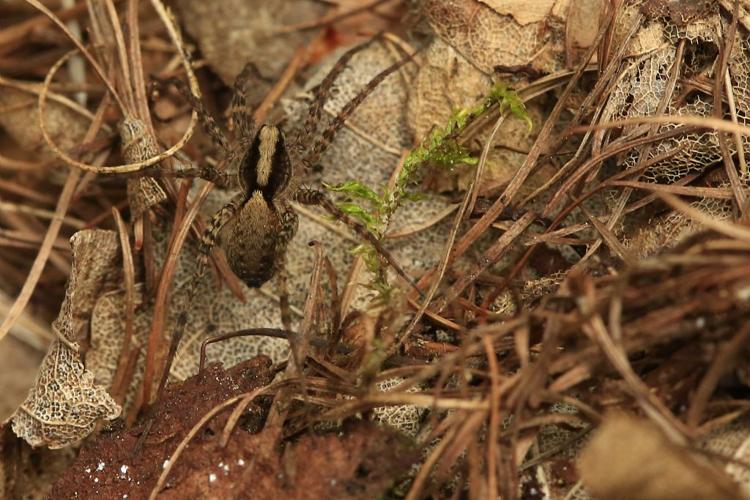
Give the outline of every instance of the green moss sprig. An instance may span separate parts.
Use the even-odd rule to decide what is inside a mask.
[[[413,199],[416,194],[408,189],[415,183],[423,167],[428,164],[451,168],[460,165],[477,165],[479,159],[471,154],[471,151],[460,143],[459,138],[468,125],[497,105],[502,113],[506,111],[526,123],[530,131],[532,122],[522,101],[516,93],[500,83],[493,86],[488,94],[473,107],[454,110],[445,125],[434,128],[423,142],[408,153],[394,185],[390,188],[385,188],[379,193],[359,181],[354,180],[336,185],[324,185],[328,190],[344,194],[349,201],[337,203],[341,210],[361,222],[378,238],[382,238],[389,220],[405,199]],[[385,275],[379,267],[380,263],[374,250],[367,245],[359,245],[354,251],[364,257],[367,267],[376,277]],[[390,288],[384,283],[373,283],[380,292]]]

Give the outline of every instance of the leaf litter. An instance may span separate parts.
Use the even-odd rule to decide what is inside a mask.
[[[48,70],[69,43],[48,20],[8,6],[11,22],[0,30],[0,68],[7,54],[39,51],[37,64],[3,78],[3,131],[17,143],[0,161],[12,181],[0,184],[3,195],[36,210],[1,219],[15,231],[1,234],[0,261],[19,288],[26,277],[12,268],[50,260],[30,301],[50,323],[55,336],[29,397],[4,430],[2,464],[2,491],[18,496],[36,480],[42,493],[55,479],[24,466],[41,453],[10,434],[9,427],[34,446],[69,447],[70,455],[48,463],[58,476],[57,496],[273,496],[406,497],[430,496],[589,498],[739,497],[748,494],[746,443],[748,265],[746,133],[748,56],[744,5],[631,0],[609,9],[593,3],[541,2],[523,13],[513,1],[370,2],[360,10],[341,1],[328,10],[319,2],[251,16],[252,5],[225,0],[213,10],[186,2],[176,10],[187,40],[160,2],[75,8],[61,16],[90,24],[109,85]],[[415,61],[388,77],[336,136],[332,147],[303,182],[328,187],[342,209],[367,223],[421,287],[420,295],[382,268],[373,250],[318,210],[300,208],[300,232],[290,246],[288,268],[293,331],[284,331],[278,311],[279,285],[273,282],[258,291],[239,286],[218,252],[193,304],[184,303],[200,234],[208,218],[229,194],[183,177],[197,163],[215,158],[201,133],[183,148],[180,141],[193,133],[194,117],[164,96],[146,95],[145,74],[185,75],[213,109],[225,108],[228,84],[248,59],[260,67],[253,106],[267,98],[268,117],[294,130],[341,46],[368,37],[368,22],[390,32],[351,61],[322,111],[332,118],[378,70],[416,51]],[[73,236],[73,259],[59,248],[31,246],[20,235],[49,223],[35,215],[55,207],[43,194],[58,191],[67,173],[68,195],[56,210],[100,229]],[[150,402],[176,316],[187,307],[191,317],[163,399]],[[33,134],[37,119],[7,119],[17,109],[36,109],[37,93],[50,94],[45,112],[51,140]],[[125,160],[139,176],[118,179],[105,167]],[[46,46],[12,24],[27,20],[48,36]],[[204,343],[218,334],[239,334],[205,347],[209,363],[199,373]],[[197,197],[206,201],[189,228],[184,221]],[[115,89],[122,117],[103,97],[107,85]],[[86,109],[60,97],[87,91]],[[159,13],[160,26],[145,23],[139,9]],[[48,234],[70,237],[77,228],[61,224]],[[174,245],[180,230],[189,234],[180,251]],[[171,110],[168,120],[153,117],[153,109]],[[192,68],[186,56],[192,42],[197,46]],[[693,487],[679,478],[705,478]],[[82,164],[99,175],[80,175]]]

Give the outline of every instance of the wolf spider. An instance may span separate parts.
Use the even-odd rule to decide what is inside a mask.
[[[200,258],[188,292],[188,304],[192,302],[199,281],[203,275],[213,248],[216,243],[223,249],[231,269],[250,288],[260,287],[283,268],[287,245],[296,233],[298,220],[289,202],[320,206],[337,219],[347,224],[363,239],[373,245],[380,257],[411,285],[415,286],[391,255],[367,229],[344,213],[321,191],[303,186],[299,180],[299,168],[309,169],[317,163],[347,119],[359,105],[386,77],[412,59],[408,56],[381,71],[354,96],[329,123],[320,137],[314,140],[322,110],[334,82],[352,57],[380,37],[376,37],[363,44],[352,48],[342,55],[315,91],[304,126],[292,145],[301,165],[293,165],[283,133],[278,126],[265,124],[258,127],[246,102],[246,89],[257,71],[252,64],[247,64],[235,81],[234,92],[228,111],[231,141],[183,81],[175,78],[161,82],[161,86],[172,84],[196,111],[204,129],[223,153],[223,158],[216,167],[199,167],[197,175],[222,187],[239,188],[239,193],[211,218],[200,244]],[[168,377],[169,370],[187,322],[187,311],[183,310],[179,316],[157,393],[157,399],[161,396]],[[288,330],[289,319],[288,301],[282,279],[281,305],[283,322]],[[312,147],[304,151],[304,145],[311,143]]]

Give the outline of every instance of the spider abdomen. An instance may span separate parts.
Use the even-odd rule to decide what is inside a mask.
[[[249,287],[259,287],[271,278],[282,264],[287,244],[296,231],[297,221],[296,215],[287,204],[267,202],[260,191],[255,191],[248,199],[233,218],[226,223],[219,233],[219,241],[233,272]]]

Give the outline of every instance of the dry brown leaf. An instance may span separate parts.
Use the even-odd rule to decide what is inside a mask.
[[[14,432],[33,446],[46,446],[52,449],[61,448],[75,443],[88,435],[100,418],[113,419],[120,415],[120,408],[112,399],[104,388],[95,384],[93,374],[85,368],[80,359],[77,342],[83,334],[96,299],[106,287],[108,281],[118,276],[116,263],[119,253],[116,233],[110,231],[89,230],[76,233],[71,240],[74,258],[68,289],[59,315],[52,326],[58,337],[51,345],[41,365],[35,382],[26,399],[11,419]]]
[[[553,72],[563,68],[564,59],[563,26],[562,19],[547,19],[524,25],[517,21],[513,16],[500,14],[487,5],[476,0],[459,0],[448,2],[441,0],[425,0],[422,4],[422,10],[438,36],[451,45],[469,61],[482,71],[490,75],[494,73],[496,67],[507,67],[528,66],[540,71]]]
[[[36,158],[46,158],[51,160],[54,156],[47,146],[39,126],[38,100],[36,94],[0,85],[0,115],[0,126],[25,150],[33,153]],[[45,124],[51,138],[62,149],[67,151],[79,145],[84,136],[90,122],[80,114],[53,100],[48,100],[45,112]]]
[[[197,42],[205,59],[227,85],[231,85],[246,63],[251,61],[256,65],[262,75],[272,81],[279,76],[297,48],[311,40],[315,31],[297,31],[281,35],[275,32],[281,27],[314,20],[324,14],[326,8],[319,2],[309,0],[270,2],[259,0],[223,0],[208,2],[200,0],[184,0],[174,4],[187,31]],[[261,81],[251,87],[250,102],[258,102],[270,87],[270,83]]]
[[[512,16],[519,24],[524,25],[536,22],[544,21],[546,17],[553,13],[564,13],[568,7],[570,0],[536,0],[532,1],[524,0],[479,0],[483,3],[487,5],[500,14]]]
[[[697,455],[671,442],[650,422],[623,414],[611,414],[605,420],[579,458],[578,467],[584,485],[597,498],[603,500],[637,499],[646,500],[693,500],[705,499],[726,500],[742,498],[737,486],[719,469],[713,467]]]

